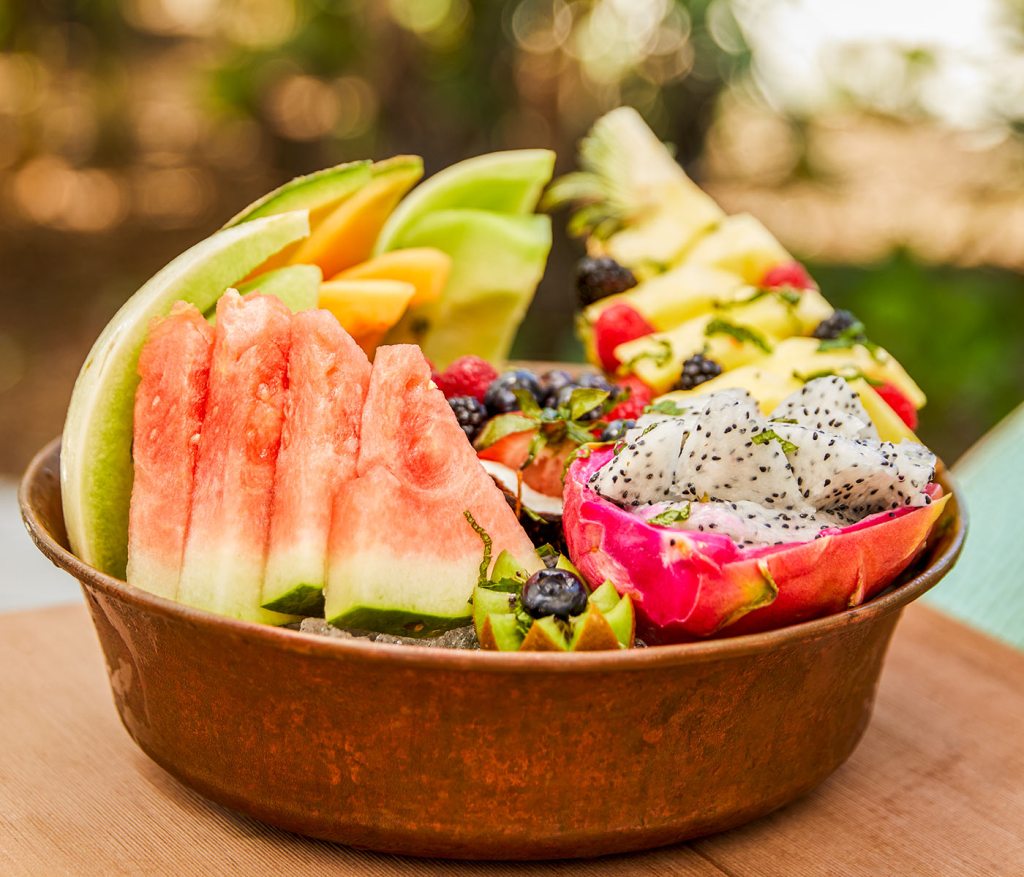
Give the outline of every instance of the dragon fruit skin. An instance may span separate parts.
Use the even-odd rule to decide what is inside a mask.
[[[927,506],[883,512],[809,542],[741,549],[726,536],[656,526],[602,498],[588,486],[588,478],[610,459],[613,452],[604,447],[574,461],[565,480],[563,523],[570,557],[593,588],[610,579],[622,593],[631,593],[638,613],[638,635],[648,643],[686,642],[719,634],[732,635],[762,631],[816,618],[858,605],[883,590],[919,556],[948,499],[935,486],[928,491],[937,498]]]

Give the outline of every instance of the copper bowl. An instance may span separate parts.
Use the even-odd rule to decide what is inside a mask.
[[[951,569],[965,537],[965,520],[953,502],[942,527],[911,574],[878,598],[841,614],[762,634],[625,652],[558,655],[446,651],[331,639],[226,619],[151,595],[85,565],[67,549],[59,491],[58,441],[41,450],[28,469],[19,492],[24,521],[41,552],[80,581],[106,658],[115,703],[127,732],[151,758],[179,780],[220,804],[294,832],[384,852],[457,858],[526,859],[591,856],[655,847],[734,827],[774,810],[819,785],[850,755],[868,724],[887,645],[904,606],[932,587]]]

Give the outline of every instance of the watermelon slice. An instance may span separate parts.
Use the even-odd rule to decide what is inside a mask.
[[[135,475],[130,504],[127,576],[128,583],[168,598],[176,596],[188,525],[199,436],[206,405],[214,331],[194,306],[178,301],[167,318],[154,320],[137,364],[140,382],[135,396],[133,454]]]
[[[290,310],[278,298],[253,294],[244,298],[231,289],[218,302],[206,414],[198,447],[192,506],[178,591],[179,601],[227,616],[279,624],[291,618],[261,608],[261,585],[264,578],[276,466],[284,415],[287,358],[291,334]]]
[[[285,419],[277,462],[268,559],[261,604],[266,608],[297,615],[322,615],[328,539],[333,498],[355,477],[361,415],[370,378],[370,364],[365,354],[327,310],[308,310],[293,317],[292,340],[289,356]]]
[[[431,383],[431,368],[416,346],[398,345],[378,348],[363,414],[357,479],[338,495],[331,528],[326,595],[326,618],[336,625],[419,635],[468,623],[471,616],[470,598],[479,577],[482,542],[465,516],[467,510],[491,539],[495,557],[505,549],[524,566],[535,571],[541,564],[530,540],[501,493],[477,459],[443,394]]]

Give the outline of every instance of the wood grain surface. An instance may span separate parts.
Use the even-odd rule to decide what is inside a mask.
[[[706,875],[784,877],[807,875],[988,875],[1024,875],[1024,656],[924,606],[911,607],[898,630],[882,681],[875,718],[856,754],[825,785],[804,799],[745,828],[673,848],[594,861],[517,864],[452,863],[379,856],[283,833],[210,804],[172,779],[137,750],[119,723],[111,701],[102,659],[83,606],[0,615],[0,876],[66,875],[426,875]]]

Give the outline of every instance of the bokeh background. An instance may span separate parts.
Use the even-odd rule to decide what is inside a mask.
[[[95,335],[127,296],[174,255],[215,229],[242,205],[289,177],[344,160],[413,151],[424,156],[429,172],[473,154],[499,148],[543,146],[558,150],[560,171],[571,169],[576,141],[600,113],[625,102],[639,108],[692,174],[730,211],[754,212],[811,270],[830,300],[861,315],[875,340],[896,353],[929,394],[920,434],[951,462],[1024,396],[1024,3],[1018,0],[516,0],[0,0],[0,473],[17,474],[35,449],[58,432],[75,375]],[[566,239],[559,215],[552,261],[516,346],[520,356],[574,358],[572,269],[580,244]]]

